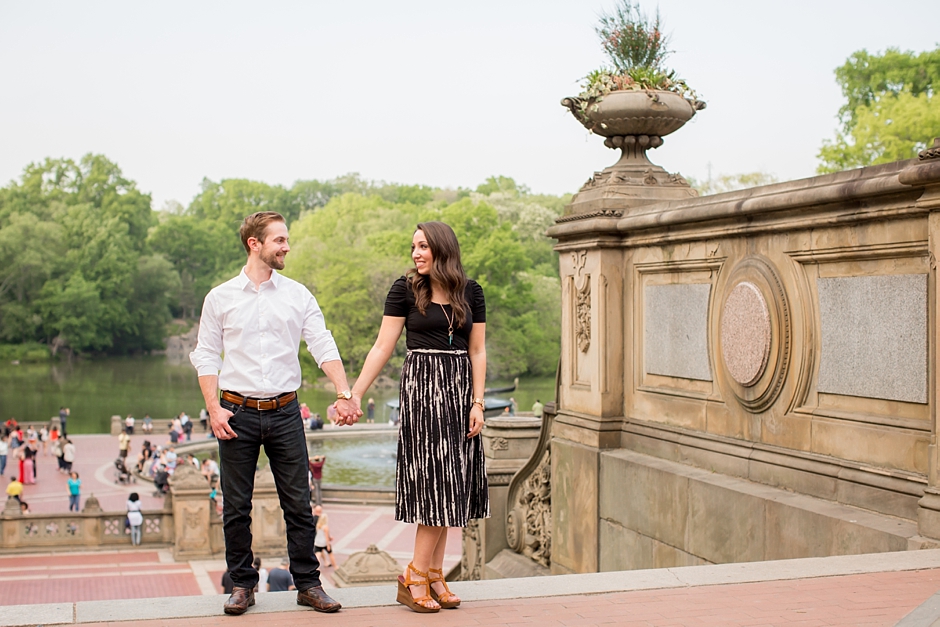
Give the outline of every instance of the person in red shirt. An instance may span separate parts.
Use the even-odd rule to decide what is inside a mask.
[[[309,459],[309,465],[311,477],[311,492],[315,505],[322,505],[322,491],[321,484],[323,467],[325,463],[325,455],[318,455]]]

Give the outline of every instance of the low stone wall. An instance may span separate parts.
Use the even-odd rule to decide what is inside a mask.
[[[0,517],[0,546],[3,550],[18,549],[34,550],[115,548],[130,545],[130,530],[125,527],[126,512],[105,512],[96,507],[86,507],[81,513],[58,514],[19,514],[17,503],[10,501]],[[167,545],[173,542],[173,512],[162,510],[145,510],[142,531],[142,545]]]

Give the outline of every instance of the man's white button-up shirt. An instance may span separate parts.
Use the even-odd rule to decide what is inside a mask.
[[[256,288],[243,269],[238,276],[212,289],[205,299],[201,315],[197,346],[189,357],[199,376],[219,375],[219,388],[250,397],[266,398],[297,390],[302,381],[298,352],[301,336],[306,341],[308,349],[318,365],[341,357],[315,298],[305,286],[274,271],[270,279]]]

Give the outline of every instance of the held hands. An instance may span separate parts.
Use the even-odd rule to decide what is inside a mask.
[[[349,425],[354,425],[363,414],[360,408],[360,399],[354,397],[350,400],[342,399],[337,400],[334,404],[336,411],[336,415],[333,423],[338,426]]]
[[[480,433],[484,425],[484,416],[483,409],[476,403],[472,405],[469,416],[469,430],[467,438],[471,438],[474,437]]]
[[[227,440],[237,438],[237,435],[229,424],[229,420],[234,414],[220,405],[216,405],[208,409],[210,420],[210,426],[217,439],[222,440]]]

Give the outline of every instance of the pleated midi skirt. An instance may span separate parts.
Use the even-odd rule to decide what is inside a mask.
[[[400,420],[396,480],[396,520],[433,526],[465,527],[469,519],[489,517],[488,489],[481,435],[468,439],[469,415],[472,404],[471,364],[466,351],[413,350],[408,353],[402,369],[400,397]]]

